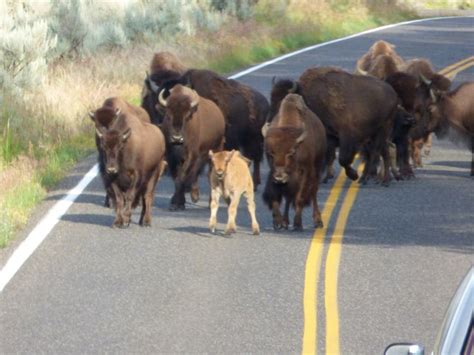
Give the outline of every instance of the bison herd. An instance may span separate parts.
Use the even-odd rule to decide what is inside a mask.
[[[144,83],[141,107],[135,106],[119,98],[109,98],[95,111],[89,114],[95,125],[100,174],[106,191],[105,206],[114,206],[116,216],[112,227],[126,228],[130,223],[132,209],[142,204],[139,225],[150,226],[155,186],[166,168],[174,181],[175,191],[171,198],[169,210],[185,210],[185,193],[190,192],[193,203],[199,199],[198,176],[209,163],[209,182],[211,187],[209,228],[215,232],[219,197],[223,196],[229,207],[226,235],[236,231],[235,221],[238,203],[242,194],[246,196],[254,234],[259,234],[259,226],[255,214],[254,191],[261,182],[260,167],[265,152],[270,168],[262,197],[272,212],[274,229],[288,229],[290,205],[295,209],[293,229],[302,230],[302,209],[312,203],[314,227],[323,227],[323,222],[317,201],[318,185],[334,176],[333,164],[337,154],[339,163],[349,178],[364,184],[372,179],[387,187],[391,179],[409,179],[414,176],[413,167],[421,164],[421,150],[424,144],[428,145],[432,131],[442,138],[451,128],[467,139],[473,153],[470,175],[474,175],[474,82],[465,83],[450,91],[451,80],[435,72],[427,59],[404,60],[396,52],[393,45],[379,40],[357,61],[355,74],[333,67],[309,67],[297,80],[273,79],[270,104],[264,95],[248,86],[208,70],[185,68],[173,53],[161,52],[154,55]],[[365,162],[361,177],[352,166],[357,152]],[[280,206],[284,199],[283,214]]]

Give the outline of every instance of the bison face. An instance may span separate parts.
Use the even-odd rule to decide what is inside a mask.
[[[209,151],[209,156],[212,162],[213,170],[218,180],[220,181],[224,180],[227,169],[227,166],[229,162],[232,158],[235,153],[235,150],[229,151],[224,151],[216,153],[212,152],[212,150]]]
[[[166,112],[164,122],[165,129],[167,133],[168,138],[172,144],[183,144],[185,141],[185,129],[186,125],[194,116],[198,108],[199,97],[196,92],[190,89],[190,93],[187,92],[183,93],[180,85],[176,92],[174,88],[170,91],[170,95],[166,100],[162,97],[163,93],[162,91],[159,96],[159,101],[162,106],[166,107]]]
[[[306,137],[306,132],[304,128],[284,127],[277,128],[270,128],[267,133],[265,140],[265,146],[271,168],[273,181],[278,184],[286,184],[290,179],[291,175],[295,173],[298,169],[297,164],[297,155],[300,145]]]
[[[106,172],[111,175],[116,175],[119,171],[119,157],[124,147],[126,142],[131,134],[131,129],[129,128],[121,132],[115,130],[111,130],[104,133],[97,129],[97,135],[100,140],[100,145],[105,154]]]

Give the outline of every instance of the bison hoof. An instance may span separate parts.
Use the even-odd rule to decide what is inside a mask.
[[[236,233],[236,229],[234,228],[227,228],[224,233],[227,236],[232,235],[230,234]]]
[[[352,169],[346,169],[346,174],[351,180],[355,181],[359,178],[358,174],[355,170],[351,168]]]
[[[303,226],[301,225],[294,225],[293,230],[297,232],[302,232],[303,230]]]
[[[324,226],[323,222],[321,221],[316,221],[314,225],[315,228],[323,228]]]
[[[176,204],[172,203],[171,205],[170,203],[169,210],[172,211],[176,211],[185,210],[185,205],[183,204]]]

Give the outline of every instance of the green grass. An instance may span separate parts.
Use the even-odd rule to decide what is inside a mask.
[[[41,158],[39,167],[31,179],[27,179],[11,190],[3,194],[0,204],[0,248],[4,248],[14,236],[16,231],[25,224],[32,210],[44,197],[49,189],[53,187],[64,178],[70,168],[78,161],[94,151],[94,146],[93,133],[78,136],[65,143],[60,144],[50,150],[34,153]]]
[[[40,201],[43,199],[46,193],[43,187],[37,182],[37,181],[34,181],[23,184],[21,184],[6,193],[0,206],[0,248],[4,248],[15,234],[16,230],[26,223],[31,211],[36,205]]]

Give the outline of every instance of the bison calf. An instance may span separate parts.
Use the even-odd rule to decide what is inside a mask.
[[[235,222],[238,204],[243,193],[247,197],[248,209],[252,222],[252,230],[254,235],[259,235],[259,226],[255,215],[254,186],[252,177],[249,168],[250,161],[244,157],[236,150],[214,153],[210,149],[209,154],[213,166],[210,177],[211,191],[211,214],[209,224],[210,229],[214,234],[216,226],[216,218],[220,196],[223,196],[226,201],[229,205],[228,210],[228,222],[225,231],[226,236],[237,231]]]

